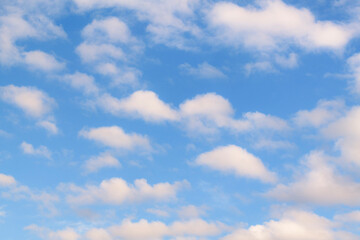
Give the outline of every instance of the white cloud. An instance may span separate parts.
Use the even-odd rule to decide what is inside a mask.
[[[167,121],[165,120],[172,121],[177,120],[178,116],[177,112],[171,108],[168,104],[164,103],[154,92],[148,91],[140,91],[135,92],[126,98],[120,99],[115,98],[109,95],[103,95],[99,100],[99,102],[103,108],[110,112],[114,114],[123,114],[141,118],[146,121],[155,122]]]
[[[54,134],[58,134],[59,131],[55,123],[52,123],[54,122],[43,120],[45,121],[41,121],[37,122],[37,125],[43,128],[49,132],[49,133]]]
[[[96,42],[115,42],[127,43],[134,40],[127,25],[116,17],[111,17],[99,20],[94,20],[82,30],[82,34],[83,38]]]
[[[134,181],[134,184],[130,184],[120,178],[111,178],[111,179],[102,181],[99,186],[89,185],[83,188],[76,186],[72,184],[68,185],[63,185],[60,187],[75,194],[67,195],[67,201],[71,204],[80,205],[100,203],[119,205],[125,203],[136,203],[146,201],[167,201],[176,199],[176,195],[179,190],[189,185],[188,181],[176,182],[172,184],[166,182],[152,185],[149,185],[145,179],[138,179]]]
[[[203,153],[196,158],[195,162],[196,164],[208,167],[212,169],[227,173],[231,173],[241,177],[251,178],[260,180],[264,182],[268,182],[272,183],[276,181],[276,174],[267,170],[260,159],[256,157],[242,148],[234,145],[229,145],[227,146],[218,147],[213,150],[209,152]]]
[[[228,100],[214,93],[208,93],[203,95],[198,95],[192,99],[186,101],[180,105],[180,113],[189,132],[196,133],[206,133],[211,134],[217,132],[218,128],[225,128],[237,132],[268,130],[282,131],[288,129],[287,123],[282,119],[269,115],[258,112],[251,112],[245,113],[241,119],[236,119],[233,117],[234,111]]]
[[[61,79],[75,89],[79,90],[83,92],[88,95],[92,94],[96,94],[99,92],[99,88],[97,86],[93,77],[83,73],[77,72],[73,73],[75,74],[67,74]]]
[[[51,231],[48,229],[33,224],[23,228],[26,230],[33,232],[38,235],[41,239],[48,240],[78,240],[80,239],[80,235],[72,228],[66,228],[61,230],[55,231]]]
[[[30,155],[37,155],[42,156],[46,158],[51,159],[51,155],[52,155],[50,151],[46,146],[39,146],[39,147],[35,149],[32,144],[30,144],[26,142],[22,142],[20,146],[21,150],[22,148],[23,153]]]
[[[81,44],[76,48],[76,51],[79,55],[82,61],[88,63],[95,62],[99,60],[110,59],[121,60],[125,60],[125,55],[122,49],[111,44],[97,44],[87,43],[85,42]]]
[[[238,46],[242,45],[248,48],[264,50],[280,50],[291,44],[310,49],[341,49],[348,43],[352,36],[353,32],[350,27],[329,21],[322,21],[316,20],[312,13],[308,10],[304,8],[299,9],[286,4],[280,0],[268,0],[264,1],[258,1],[259,6],[250,6],[242,7],[233,3],[227,2],[219,2],[213,5],[207,15],[208,25],[215,30],[216,38],[219,41],[229,45]]]
[[[108,232],[104,229],[96,228],[98,229],[93,228],[95,229],[92,229],[87,232],[86,232],[85,236],[87,240],[112,240],[112,238]]]
[[[65,66],[65,64],[60,62],[57,60],[52,56],[44,52],[40,51],[36,51],[24,52],[24,62],[31,68],[48,72],[51,71],[55,71],[63,69]]]
[[[138,69],[129,67],[123,67],[121,68],[117,66],[113,63],[105,62],[107,63],[102,63],[96,66],[95,70],[102,75],[111,77],[112,82],[111,83],[112,86],[116,86],[121,87],[125,85],[129,85],[130,86],[135,87],[139,85],[139,78],[141,77],[142,73]]]
[[[7,85],[9,86],[0,87],[0,98],[4,101],[11,104],[15,105],[21,109],[27,114],[33,117],[38,118],[42,117],[50,112],[55,104],[54,99],[50,98],[46,93],[33,87],[19,87],[12,85]]]
[[[336,140],[336,148],[340,150],[342,155],[342,159],[350,163],[360,166],[360,147],[359,149],[360,141],[360,129],[359,125],[360,117],[360,106],[355,106],[349,110],[345,115],[329,125],[322,129],[322,133],[327,137]]]
[[[278,140],[274,140],[270,139],[260,138],[261,139],[257,139],[255,143],[253,145],[254,148],[259,149],[285,149],[294,148],[295,146],[295,145],[287,141]]]
[[[167,211],[159,209],[149,208],[150,209],[146,209],[146,212],[153,214],[157,216],[164,217],[169,217],[169,213]]]
[[[279,65],[285,68],[294,68],[298,66],[298,58],[297,54],[293,53],[291,53],[287,56],[289,57],[278,55],[275,56],[275,62]]]
[[[88,130],[83,130],[79,132],[79,135],[83,137],[100,143],[106,146],[119,149],[132,150],[136,148],[140,148],[146,150],[151,150],[149,139],[147,137],[133,133],[128,134],[123,131],[123,129],[117,126],[109,126],[111,127],[106,127],[92,128]]]
[[[360,205],[360,183],[353,181],[349,178],[336,172],[334,167],[329,164],[327,157],[321,152],[315,151],[306,156],[305,166],[307,170],[296,178],[294,181],[287,184],[280,184],[266,194],[268,196],[283,201],[288,201],[302,203],[308,203],[320,205]]]
[[[358,210],[356,211],[354,211],[343,214],[339,214],[334,216],[334,220],[342,222],[359,222],[360,224],[360,211]]]
[[[239,229],[220,239],[223,240],[292,240],[331,240],[338,239],[355,240],[357,237],[349,233],[337,230],[335,224],[329,220],[314,213],[300,210],[288,210],[283,214],[279,220],[271,220],[261,225],[253,225],[246,229],[244,228]]]
[[[330,101],[324,100],[320,100],[317,104],[316,108],[310,110],[304,110],[298,111],[293,119],[295,123],[299,126],[304,127],[308,126],[313,127],[318,127],[323,126],[339,117],[342,113],[345,107],[345,103],[341,100],[334,100]]]
[[[16,184],[15,178],[9,175],[7,175],[0,173],[0,187],[6,187],[11,186]]]
[[[200,30],[197,26],[193,24],[191,20],[194,16],[193,12],[195,7],[200,2],[197,0],[176,0],[172,1],[162,0],[155,3],[144,0],[130,1],[127,0],[123,1],[110,0],[106,1],[96,0],[90,1],[78,0],[74,0],[80,10],[87,10],[99,8],[107,8],[112,7],[134,11],[139,20],[149,22],[146,29],[149,33],[155,43],[159,43],[175,47],[188,49],[185,33],[194,36],[200,35]]]
[[[206,62],[202,62],[204,63],[199,64],[195,67],[192,67],[190,64],[186,63],[180,65],[179,68],[187,74],[198,78],[209,79],[217,79],[226,78],[226,75],[221,71],[217,68],[211,65]]]
[[[120,162],[114,157],[111,154],[107,153],[103,153],[98,156],[88,159],[84,164],[83,168],[84,168],[86,173],[89,173],[96,172],[103,168],[109,167],[113,167],[117,168],[121,166]]]
[[[257,71],[264,72],[274,72],[274,69],[272,63],[268,61],[257,61],[259,62],[247,63],[244,67],[247,76],[255,72],[259,72]]]

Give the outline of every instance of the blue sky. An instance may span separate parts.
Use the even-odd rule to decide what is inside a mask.
[[[359,51],[360,23],[360,6],[356,1],[340,0],[294,1],[268,0],[246,1],[176,0],[11,0],[1,0],[0,16],[0,226],[1,240],[27,239],[64,240],[207,240],[351,240],[360,239],[360,104],[360,58]]]

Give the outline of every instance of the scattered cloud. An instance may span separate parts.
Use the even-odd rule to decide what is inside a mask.
[[[37,122],[37,126],[41,127],[43,128],[51,134],[55,134],[54,135],[58,134],[59,130],[55,123],[54,123],[50,121],[44,120],[45,121],[41,121]]]
[[[179,68],[186,74],[193,76],[197,78],[208,79],[219,79],[226,78],[226,76],[222,71],[206,62],[202,62],[204,63],[199,64],[195,67],[192,67],[190,64],[186,63],[180,65]]]
[[[63,69],[65,66],[65,64],[60,62],[57,60],[52,56],[44,52],[40,51],[36,51],[24,52],[24,60],[27,65],[31,68],[48,72],[51,71],[55,71]]]
[[[209,152],[203,153],[196,158],[195,164],[205,166],[222,172],[235,174],[236,176],[249,178],[258,179],[266,183],[273,183],[277,180],[276,174],[266,169],[261,160],[253,155],[242,148],[234,145],[230,145],[226,146],[218,147],[213,150]]]
[[[42,156],[46,158],[51,159],[51,155],[52,155],[51,151],[45,146],[39,146],[38,148],[34,148],[33,145],[26,142],[22,142],[20,146],[21,150],[22,148],[23,153],[30,155],[37,155]]]
[[[120,178],[111,178],[111,179],[102,181],[99,186],[89,185],[83,188],[72,184],[63,184],[59,187],[65,191],[69,192],[66,199],[70,204],[81,205],[100,203],[118,205],[125,203],[137,203],[147,201],[164,201],[175,200],[178,191],[183,188],[189,185],[188,181],[176,182],[172,184],[166,182],[164,183],[158,183],[150,186],[145,179],[138,179],[134,181],[134,184],[130,184]]]
[[[115,168],[119,168],[121,165],[119,161],[119,160],[114,157],[109,153],[103,153],[98,156],[94,157],[92,157],[85,162],[83,166],[84,169],[86,173],[91,173],[96,172],[103,168],[111,167]]]
[[[111,147],[116,149],[133,150],[137,148],[140,148],[144,150],[151,150],[150,140],[145,136],[139,135],[135,133],[131,133],[129,134],[125,133],[123,129],[117,126],[111,126],[109,127],[103,127],[86,129],[79,131],[79,135],[89,140],[93,140],[106,146]]]
[[[83,93],[87,95],[98,94],[100,90],[97,86],[93,77],[83,73],[77,72],[73,73],[75,74],[67,74],[63,77],[60,79],[70,85],[73,88],[83,92]]]
[[[50,113],[53,108],[55,104],[55,100],[51,98],[44,92],[34,87],[24,87],[26,86],[19,87],[12,85],[0,87],[0,98],[4,101],[10,104],[14,105],[22,110],[28,115],[35,118],[40,118]]]

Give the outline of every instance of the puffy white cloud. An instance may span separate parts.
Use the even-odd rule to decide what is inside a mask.
[[[288,129],[287,123],[282,119],[269,115],[258,112],[250,112],[243,114],[243,118],[239,119],[234,119],[234,111],[228,100],[214,93],[209,93],[202,95],[198,95],[192,99],[186,101],[180,105],[180,113],[186,126],[190,132],[197,133],[195,132],[206,133],[215,133],[218,128],[226,128],[236,132],[256,131],[263,130],[274,130],[279,131]]]
[[[105,59],[125,60],[125,55],[122,49],[111,44],[95,44],[84,42],[77,47],[76,50],[80,57],[83,62],[89,63],[97,61],[102,61]]]
[[[58,128],[55,123],[54,123],[50,121],[44,120],[45,121],[41,121],[37,122],[37,125],[43,128],[49,132],[49,133],[53,134],[57,134],[59,132]]]
[[[127,26],[124,22],[115,17],[111,17],[99,20],[94,20],[82,30],[82,35],[85,39],[90,40],[96,42],[115,42],[127,43],[134,40],[132,36],[130,31]]]
[[[105,62],[107,63],[102,63],[96,66],[95,70],[102,75],[111,77],[112,82],[111,83],[112,86],[121,86],[119,87],[126,85],[133,87],[135,87],[139,85],[139,78],[141,77],[142,73],[138,69],[130,67],[123,67],[121,68],[117,66],[113,63]]]
[[[109,227],[109,232],[111,232],[114,237],[119,237],[125,240],[139,240],[143,239],[160,240],[165,238],[163,237],[199,237],[216,236],[222,233],[226,228],[223,224],[219,223],[210,223],[205,221],[201,219],[194,219],[186,221],[176,221],[169,225],[159,221],[150,222],[142,218],[139,222],[133,222],[129,220],[124,220],[121,225]]]
[[[303,127],[308,126],[315,127],[319,127],[324,125],[334,120],[339,117],[345,108],[345,103],[341,100],[334,100],[330,101],[324,100],[320,100],[317,104],[316,108],[309,110],[304,110],[298,111],[295,115],[293,119],[295,123],[299,126]]]
[[[89,173],[96,172],[102,168],[110,167],[114,167],[117,168],[121,166],[120,162],[114,157],[111,154],[107,153],[103,153],[98,156],[90,158],[84,163],[83,167],[86,173]]]
[[[16,183],[15,178],[9,175],[7,175],[0,173],[0,187],[6,187],[14,185]]]
[[[294,181],[287,184],[280,184],[265,194],[268,196],[283,201],[288,201],[302,203],[307,203],[321,205],[360,205],[360,183],[352,181],[349,177],[336,172],[335,168],[328,163],[329,158],[321,152],[315,151],[307,155],[305,164],[306,168],[305,172],[297,176],[297,177]]]
[[[357,237],[349,233],[337,230],[335,224],[329,220],[314,213],[300,210],[289,210],[282,214],[281,218],[277,220],[271,220],[261,225],[253,225],[246,229],[243,228],[236,230],[232,233],[220,239],[222,240],[294,240],[331,240],[338,239],[355,240]]]
[[[61,230],[53,231],[50,230],[42,227],[40,227],[34,224],[33,224],[23,228],[26,230],[33,232],[38,235],[41,239],[50,240],[76,240],[80,239],[80,235],[72,228],[66,228]]]
[[[209,79],[217,79],[226,78],[226,75],[221,71],[217,68],[211,65],[206,62],[202,62],[204,63],[199,64],[195,67],[192,67],[190,64],[186,63],[180,65],[179,68],[187,74],[198,78]]]
[[[52,155],[49,149],[45,146],[39,146],[39,147],[35,149],[32,144],[30,144],[26,142],[22,142],[20,146],[20,147],[25,154],[34,155],[39,155],[49,159],[51,159],[51,155]]]
[[[194,219],[198,218],[206,213],[204,207],[199,207],[192,205],[189,205],[181,207],[178,211],[177,211],[180,218],[187,219]]]
[[[162,0],[155,3],[144,0],[126,0],[122,1],[110,0],[105,1],[99,0],[86,1],[82,0],[74,0],[80,10],[87,10],[99,8],[107,8],[112,7],[131,10],[135,12],[136,16],[143,21],[148,21],[149,23],[146,29],[151,35],[154,42],[176,47],[181,48],[188,48],[186,39],[183,34],[189,34],[195,36],[199,35],[200,31],[198,27],[192,23],[191,18],[194,17],[193,11],[195,6],[198,4],[199,0],[174,0],[170,1],[166,0]]]
[[[75,194],[69,194],[67,197],[67,201],[72,204],[80,205],[89,204],[101,203],[119,205],[125,203],[134,203],[146,201],[168,201],[176,198],[177,191],[189,185],[187,181],[177,182],[171,184],[166,182],[152,185],[149,185],[145,179],[138,179],[134,181],[134,184],[129,184],[124,180],[120,178],[111,178],[111,179],[102,181],[99,186],[89,185],[83,188],[74,185],[72,184],[59,186],[66,191],[70,191]]]
[[[359,149],[360,141],[360,129],[359,125],[360,117],[360,106],[355,106],[349,110],[344,116],[338,119],[322,129],[322,133],[327,137],[336,140],[336,148],[340,150],[342,159],[350,163],[360,166],[360,147]]]
[[[86,130],[80,130],[79,135],[83,137],[100,143],[106,146],[118,149],[133,150],[139,148],[146,150],[151,150],[149,139],[147,137],[133,133],[128,134],[123,131],[123,129],[117,126],[112,126],[108,127],[93,128]]]
[[[329,21],[324,21],[316,20],[313,14],[308,10],[304,8],[299,9],[295,7],[288,5],[280,0],[267,0],[258,2],[259,6],[250,6],[243,7],[230,2],[219,2],[213,5],[207,15],[208,24],[211,28],[215,29],[216,39],[221,42],[231,45],[238,46],[242,45],[249,48],[253,48],[263,50],[280,50],[291,44],[310,49],[341,49],[348,43],[352,36],[353,32],[350,27]]]
[[[77,72],[73,73],[75,74],[68,74],[64,76],[61,80],[65,82],[75,89],[79,90],[83,92],[88,95],[91,94],[96,94],[99,92],[99,88],[97,86],[93,77],[83,73]]]
[[[111,240],[113,239],[108,232],[104,229],[97,228],[95,229],[96,228],[92,229],[87,232],[86,232],[85,236],[87,240]]]
[[[24,62],[31,68],[38,70],[47,71],[54,71],[62,69],[65,67],[64,63],[61,63],[52,56],[42,51],[36,51],[24,52]]]
[[[147,121],[154,122],[169,121],[173,121],[178,119],[178,115],[176,111],[172,109],[169,105],[160,100],[158,96],[154,92],[148,91],[140,91],[135,92],[126,98],[120,99],[115,98],[109,95],[103,95],[99,101],[102,107],[108,111],[114,114],[123,114],[141,118]]]
[[[8,103],[16,106],[21,109],[27,114],[33,117],[38,118],[42,117],[50,112],[55,104],[55,101],[42,91],[34,87],[19,87],[12,85],[7,85],[9,86],[0,87],[0,98],[4,101]]]
[[[199,165],[205,166],[215,170],[221,171],[227,173],[231,173],[241,177],[244,177],[258,179],[264,182],[269,182],[271,183],[276,181],[276,174],[267,170],[260,159],[256,157],[242,148],[234,145],[230,145],[226,146],[218,147],[213,150],[209,152],[203,153],[196,158],[195,163]]]

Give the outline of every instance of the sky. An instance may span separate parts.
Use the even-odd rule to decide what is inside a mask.
[[[236,0],[230,1],[190,0],[0,0],[0,239],[5,240],[311,240],[360,240],[360,2],[348,0]]]

